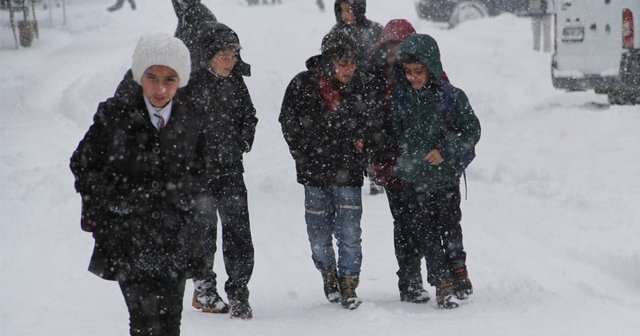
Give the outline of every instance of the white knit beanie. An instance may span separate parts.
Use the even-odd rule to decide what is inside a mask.
[[[134,80],[140,84],[143,75],[147,68],[154,65],[163,65],[172,68],[178,74],[179,80],[179,87],[183,87],[187,85],[191,68],[191,61],[189,52],[187,48],[181,40],[170,35],[165,34],[150,35],[142,36],[138,42],[132,57],[132,64],[131,68]]]

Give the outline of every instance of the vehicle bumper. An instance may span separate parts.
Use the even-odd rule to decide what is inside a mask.
[[[416,2],[416,9],[419,17],[425,19],[432,21],[439,22],[449,22],[455,3],[450,1],[442,0],[426,0]]]

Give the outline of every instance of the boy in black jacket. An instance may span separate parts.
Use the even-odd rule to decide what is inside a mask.
[[[252,274],[254,262],[254,251],[251,234],[247,198],[247,191],[243,178],[243,154],[250,151],[253,143],[257,121],[255,109],[242,76],[248,74],[249,66],[239,57],[240,44],[236,33],[228,27],[216,22],[203,39],[203,49],[209,60],[206,66],[194,73],[185,93],[195,105],[195,112],[205,118],[205,172],[207,183],[198,204],[199,221],[204,227],[205,253],[204,257],[206,266],[201,272],[194,275],[195,292],[192,303],[194,307],[213,313],[224,313],[230,310],[219,296],[216,289],[216,275],[213,271],[214,256],[216,249],[216,212],[220,215],[222,230],[222,248],[228,280],[225,284],[225,290],[229,298],[231,316],[246,319],[252,318],[252,310],[248,302],[249,292],[247,285]]]
[[[305,216],[314,264],[321,273],[323,278],[325,295],[330,302],[340,302],[346,309],[356,309],[361,302],[354,291],[358,285],[362,258],[360,221],[362,213],[361,188],[365,166],[364,144],[366,121],[367,101],[362,80],[356,69],[357,59],[355,42],[348,35],[338,32],[328,33],[322,41],[322,55],[312,57],[306,63],[308,70],[300,73],[293,78],[286,90],[279,119],[285,139],[296,163],[297,181],[305,187]],[[336,264],[333,246],[333,236],[337,239],[338,259]]]

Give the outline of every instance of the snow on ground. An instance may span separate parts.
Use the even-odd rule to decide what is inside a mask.
[[[304,67],[305,59],[318,52],[321,38],[335,21],[331,12],[320,13],[312,0],[284,0],[282,6],[247,6],[243,0],[203,0],[219,18],[238,32],[244,47],[243,58],[253,65],[253,76],[247,80],[260,119],[254,150],[245,157],[256,258],[255,271],[250,286],[255,318],[250,321],[231,320],[226,316],[203,314],[189,307],[192,285],[186,287],[182,332],[184,336],[207,335],[380,335],[636,335],[640,295],[640,209],[639,107],[608,106],[606,97],[589,92],[569,93],[553,90],[549,76],[550,55],[532,52],[529,21],[509,15],[468,23],[450,31],[416,17],[412,1],[369,0],[368,17],[383,24],[393,18],[408,18],[420,32],[432,34],[440,43],[444,66],[453,83],[465,90],[484,128],[476,160],[468,171],[469,199],[463,202],[463,223],[470,273],[476,293],[456,311],[438,311],[434,303],[415,305],[398,302],[391,219],[385,197],[365,194],[363,226],[364,259],[359,294],[365,302],[357,311],[347,311],[324,301],[320,276],[311,263],[303,216],[303,188],[295,182],[294,168],[276,119],[287,82]],[[117,285],[91,275],[86,269],[92,246],[92,237],[79,229],[80,199],[74,192],[67,160],[89,125],[98,102],[110,96],[127,68],[136,41],[141,34],[174,31],[176,21],[170,1],[138,0],[138,11],[131,11],[126,4],[119,12],[107,13],[108,1],[67,0],[67,27],[41,25],[40,37],[30,49],[0,51],[0,335],[17,336],[58,335],[124,335],[128,333],[126,309]],[[221,282],[226,279],[219,257],[216,267]]]

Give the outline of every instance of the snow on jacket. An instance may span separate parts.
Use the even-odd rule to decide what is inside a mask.
[[[205,129],[205,138],[206,144],[205,148],[206,174],[210,176],[222,175],[243,172],[243,154],[251,150],[254,140],[256,127],[258,120],[249,92],[242,76],[234,69],[229,77],[222,77],[214,75],[204,67],[193,75],[184,93],[193,103],[195,107],[193,112],[202,115]]]
[[[416,32],[414,28],[406,19],[395,19],[388,22],[385,26],[373,52],[371,73],[373,76],[369,86],[373,94],[376,117],[372,118],[372,133],[375,147],[371,148],[374,177],[376,184],[389,188],[400,187],[402,182],[396,177],[395,169],[398,152],[398,146],[393,135],[392,108],[392,95],[396,85],[389,81],[387,74],[387,62],[384,50],[389,43],[394,42],[399,43]]]
[[[150,278],[175,278],[185,274],[189,276],[197,266],[197,257],[201,252],[198,243],[199,229],[192,225],[191,209],[197,189],[202,164],[203,142],[200,119],[178,100],[174,98],[171,117],[164,130],[158,131],[152,124],[141,93],[133,103],[112,98],[99,104],[93,123],[73,154],[70,161],[70,167],[75,177],[75,188],[82,195],[84,211],[92,216],[96,224],[93,230],[95,244],[89,267],[90,271],[106,280],[124,280]]]
[[[356,41],[358,48],[358,66],[361,71],[366,71],[369,67],[369,59],[372,51],[381,33],[383,28],[380,24],[367,19],[365,15],[366,11],[366,0],[336,0],[334,6],[334,11],[336,19],[336,24],[332,27],[331,31],[340,31],[350,36]],[[349,3],[352,7],[353,12],[356,20],[355,24],[349,25],[342,21],[340,4],[344,2]]]
[[[317,187],[344,186],[357,187],[362,186],[365,163],[365,155],[355,149],[354,144],[357,139],[364,139],[366,144],[367,99],[363,80],[357,72],[347,85],[339,88],[341,99],[335,111],[330,110],[322,95],[320,87],[320,78],[326,74],[327,61],[320,54],[306,61],[307,70],[300,73],[293,78],[286,89],[279,118],[283,134],[296,163],[297,179],[300,184]]]
[[[436,42],[430,35],[414,34],[401,43],[398,59],[402,60],[408,57],[416,59],[427,68],[430,74],[429,81],[425,87],[419,90],[413,89],[404,75],[402,64],[397,64],[397,87],[394,96],[394,122],[395,132],[400,148],[397,170],[398,176],[404,181],[411,183],[424,190],[431,191],[458,185],[462,170],[459,159],[463,153],[474,146],[480,139],[480,125],[465,93],[454,86],[452,94],[456,125],[448,125],[445,121],[444,105],[441,97],[443,85],[448,85],[441,80],[443,71],[438,47]],[[426,154],[434,149],[439,149],[445,161],[439,165],[431,165],[425,160]]]
[[[207,60],[203,55],[202,49],[203,45],[202,40],[204,35],[217,20],[215,16],[208,7],[202,4],[200,0],[172,0],[173,7],[178,20],[174,36],[183,41],[191,54],[192,72],[194,72],[205,65]]]

